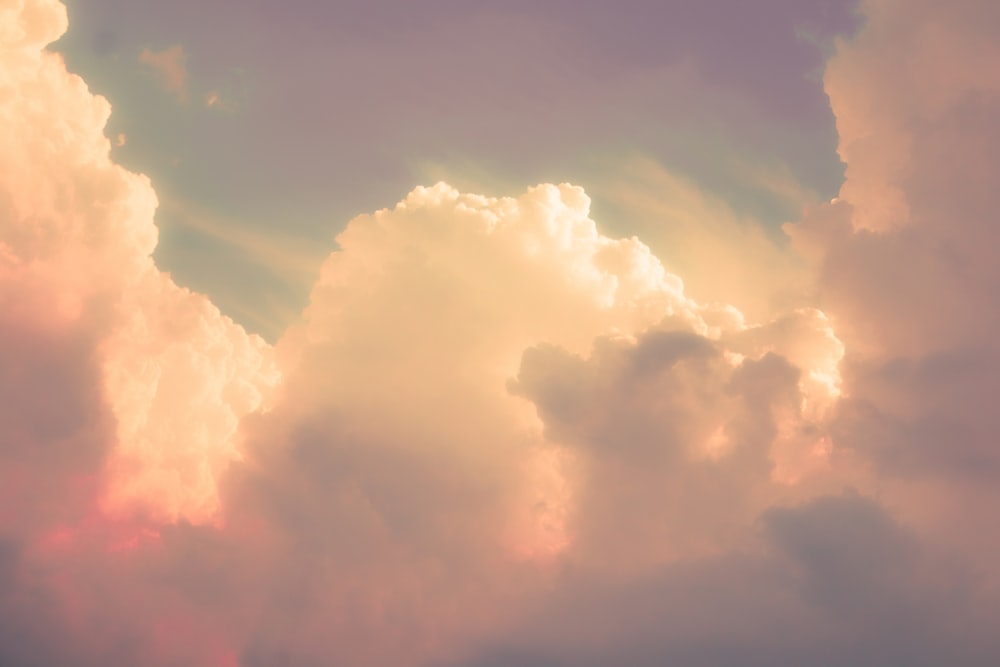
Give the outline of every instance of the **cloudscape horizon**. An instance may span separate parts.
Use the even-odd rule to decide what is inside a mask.
[[[552,41],[528,39],[550,15],[520,6],[482,13],[427,5],[482,37],[445,83],[399,72],[399,101],[380,97],[367,120],[345,109],[341,169],[374,174],[349,205],[362,206],[404,181],[396,195],[321,228],[252,213],[268,196],[247,185],[276,171],[273,197],[303,202],[287,219],[313,217],[326,189],[305,144],[248,166],[230,127],[190,144],[144,138],[139,113],[117,122],[110,103],[67,65],[79,58],[70,19],[87,25],[87,5],[45,0],[0,1],[0,666],[627,667],[674,665],[995,665],[1000,663],[1000,531],[993,513],[1000,476],[1000,376],[997,176],[1000,172],[1000,9],[987,0],[862,0],[855,28],[829,3],[762,2],[760,11],[783,17],[810,5],[810,22],[787,21],[789,43],[824,60],[813,94],[737,68],[738,60],[682,41],[666,65],[641,47],[638,23],[601,22],[601,7],[584,1]],[[170,44],[129,44],[128,70],[159,96],[147,123],[173,122],[197,135],[212,122],[259,130],[269,87],[296,73],[217,80],[180,39]],[[336,20],[409,49],[436,31],[437,20],[403,13],[397,23],[344,2]],[[581,137],[631,119],[643,126],[588,166],[564,177],[525,179],[580,159]],[[669,107],[690,129],[642,151],[666,90],[690,92],[689,108]],[[514,79],[492,49],[495,26],[525,41]],[[735,104],[759,125],[738,131],[728,109],[698,126],[701,105]],[[197,142],[234,152],[225,172],[197,165]],[[352,81],[383,75],[393,47],[353,66]],[[250,3],[232,33],[254,35],[269,10]],[[94,55],[125,53],[120,32],[96,31]],[[716,121],[727,128],[715,158],[699,157]],[[474,99],[448,117],[449,85],[462,85]],[[677,11],[677,22],[712,26],[727,9],[717,14]],[[613,62],[580,44],[597,33],[621,59]],[[836,155],[823,153],[825,114],[836,124]],[[783,124],[803,136],[800,150],[776,138]],[[477,121],[495,123],[500,139],[480,138]],[[429,44],[413,57],[451,63]],[[387,137],[395,118],[419,129]],[[509,104],[510,125],[499,124],[496,104]],[[589,66],[609,99],[594,98]],[[213,252],[232,270],[209,272]],[[225,3],[207,3],[206,26]]]

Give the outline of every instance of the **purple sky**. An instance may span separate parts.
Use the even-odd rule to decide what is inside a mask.
[[[304,302],[307,285],[274,273],[231,245],[182,223],[185,207],[210,212],[221,229],[236,225],[264,234],[277,232],[325,246],[350,218],[399,197],[415,183],[430,183],[443,173],[458,186],[513,193],[539,181],[574,182],[589,189],[612,234],[632,234],[671,222],[649,219],[601,191],[600,184],[613,180],[627,157],[646,157],[774,229],[801,214],[801,202],[784,199],[745,178],[746,164],[786,171],[800,188],[824,199],[835,195],[843,171],[835,152],[835,130],[819,76],[834,37],[854,31],[859,23],[848,0],[770,0],[752,3],[630,0],[626,2],[308,2],[170,2],[89,0],[69,3],[72,28],[56,47],[95,90],[114,100],[109,135],[126,134],[129,142],[114,153],[123,164],[154,177],[159,194],[185,203],[161,208],[158,259],[184,283],[208,292],[233,316],[272,338],[283,330],[284,318],[262,311],[232,287],[232,275],[259,299]],[[137,57],[145,47],[158,52],[174,44],[183,47],[194,104],[181,105],[164,93]],[[230,110],[210,109],[199,103],[211,91],[218,91]],[[654,247],[670,262],[669,249]]]

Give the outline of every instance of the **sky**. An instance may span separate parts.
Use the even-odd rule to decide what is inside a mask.
[[[0,0],[0,666],[344,667],[991,666],[1000,663],[1000,531],[997,527],[1000,270],[995,261],[1000,157],[1000,7],[990,0],[874,0],[427,2]]]
[[[777,231],[780,223],[798,218],[804,203],[834,197],[842,177],[833,119],[821,83],[823,61],[837,35],[851,33],[860,23],[850,3],[840,0],[768,0],[762,3],[629,1],[616,6],[601,0],[491,3],[444,0],[425,2],[272,2],[79,0],[69,5],[70,29],[52,48],[65,55],[69,68],[115,105],[107,127],[115,162],[153,178],[159,199],[157,262],[184,284],[210,294],[224,312],[274,343],[308,301],[309,290],[337,233],[355,216],[389,206],[417,185],[445,181],[465,191],[512,196],[539,182],[571,182],[585,187],[614,236],[641,235],[662,256],[684,257],[657,207],[663,187],[675,188]]]

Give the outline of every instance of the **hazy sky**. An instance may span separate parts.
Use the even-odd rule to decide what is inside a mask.
[[[1000,241],[1000,5],[990,0],[568,2],[191,2],[0,0],[0,664],[4,667],[329,667],[723,667],[994,666],[1000,663],[999,411]]]
[[[822,66],[836,35],[852,33],[859,21],[847,0],[686,1],[410,2],[273,2],[81,0],[70,4],[70,31],[53,47],[66,55],[68,66],[115,105],[107,134],[127,138],[113,153],[115,161],[153,177],[162,205],[156,217],[162,236],[156,259],[182,283],[208,292],[227,313],[273,341],[303,304],[332,238],[351,217],[391,204],[417,184],[429,185],[443,178],[459,188],[512,195],[540,181],[571,182],[587,187],[612,234],[642,234],[669,261],[671,244],[659,241],[670,218],[634,203],[620,190],[641,184],[631,173],[636,162],[690,181],[690,186],[773,229],[800,214],[803,202],[835,195],[842,175],[832,117],[821,83]],[[255,255],[233,239],[250,234],[297,254],[294,267],[278,266],[276,257]],[[179,77],[172,89],[144,52],[167,54]]]

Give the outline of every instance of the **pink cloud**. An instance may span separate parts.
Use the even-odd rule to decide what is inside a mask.
[[[835,663],[990,664],[995,602],[975,590],[996,590],[989,494],[994,462],[996,347],[991,186],[954,177],[955,164],[992,174],[996,153],[964,133],[989,141],[996,90],[989,79],[941,74],[992,59],[994,48],[965,6],[872,4],[867,28],[833,58],[826,79],[849,169],[840,200],[817,209],[788,231],[812,267],[818,304],[751,323],[733,306],[697,302],[639,239],[611,239],[599,231],[582,188],[544,184],[507,199],[461,193],[446,184],[417,188],[396,205],[350,221],[326,260],[301,319],[273,348],[221,314],[208,298],[180,287],[154,265],[156,198],[148,181],[112,163],[104,126],[111,108],[42,47],[65,31],[65,13],[55,0],[28,0],[0,9],[1,65],[8,93],[0,99],[0,265],[0,662],[16,665],[274,665],[802,664],[820,654]],[[936,68],[926,78],[906,69],[911,57]]]

